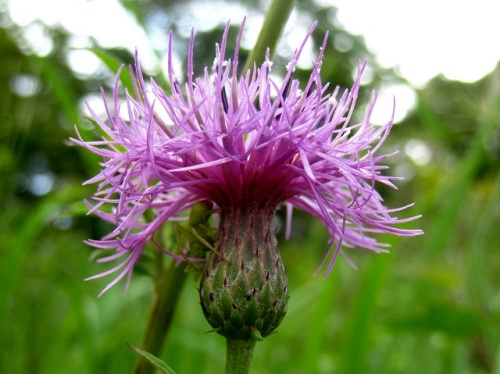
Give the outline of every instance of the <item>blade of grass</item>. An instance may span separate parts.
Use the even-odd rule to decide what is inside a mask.
[[[157,369],[162,373],[169,374],[175,374],[174,370],[170,368],[167,364],[157,357],[149,353],[129,344],[129,348],[131,349]]]
[[[394,256],[386,255],[379,255],[374,258],[367,270],[363,272],[363,279],[354,309],[350,318],[347,338],[344,344],[345,349],[342,356],[342,373],[361,373],[366,372],[366,358],[369,340],[376,312],[376,307],[377,299],[383,284],[384,279]]]
[[[490,93],[487,95],[489,102],[485,106],[492,109],[482,113],[478,119],[478,129],[475,136],[472,140],[468,151],[456,168],[457,171],[455,175],[447,181],[436,195],[436,201],[443,201],[442,206],[437,210],[433,209],[432,213],[433,229],[428,231],[426,237],[426,248],[428,253],[432,256],[437,256],[445,249],[453,236],[456,223],[459,213],[464,201],[466,201],[469,189],[483,161],[487,156],[485,146],[485,140],[492,138],[497,128],[498,118],[500,110],[496,104],[500,101],[500,94],[498,85],[492,84]],[[492,83],[498,81],[498,79],[492,79]]]

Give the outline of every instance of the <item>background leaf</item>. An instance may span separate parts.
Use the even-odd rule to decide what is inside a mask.
[[[164,362],[160,359],[149,353],[144,351],[137,347],[130,345],[129,344],[129,348],[130,348],[140,356],[145,359],[161,372],[167,374],[175,374],[175,372]]]

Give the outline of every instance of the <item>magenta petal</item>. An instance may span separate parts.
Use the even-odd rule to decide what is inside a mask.
[[[302,50],[314,29],[313,24],[288,66],[288,71],[281,85],[269,78],[270,60],[237,78],[236,70],[241,29],[233,61],[224,59],[229,28],[229,22],[224,32],[221,45],[217,45],[212,77],[206,68],[204,76],[193,78],[194,32],[189,43],[186,85],[181,85],[172,65],[172,33],[169,38],[168,73],[171,95],[165,92],[153,81],[145,83],[136,52],[134,94],[121,99],[118,73],[111,104],[105,103],[107,118],[101,118],[89,107],[90,113],[104,134],[101,141],[84,141],[79,134],[72,141],[103,158],[102,171],[86,183],[98,185],[90,211],[116,227],[103,240],[92,240],[87,243],[99,249],[116,249],[116,255],[107,256],[111,260],[126,255],[123,263],[91,279],[120,271],[118,277],[109,284],[103,292],[123,278],[128,280],[147,243],[152,241],[154,233],[166,222],[179,220],[179,215],[201,200],[210,200],[220,209],[250,199],[287,207],[287,236],[289,235],[293,208],[304,210],[319,219],[330,232],[330,249],[325,257],[326,273],[330,273],[339,254],[345,255],[344,249],[358,246],[377,252],[385,251],[385,245],[370,237],[375,233],[389,233],[402,236],[420,235],[423,231],[401,229],[394,226],[417,218],[396,219],[392,214],[407,207],[388,209],[375,189],[380,183],[395,188],[392,181],[400,178],[381,174],[387,167],[381,163],[388,155],[377,154],[392,128],[393,117],[383,126],[374,126],[369,120],[377,99],[374,93],[361,123],[351,123],[360,85],[360,79],[367,62],[360,63],[353,87],[337,98],[338,89],[329,95],[328,84],[321,83],[320,72],[326,37],[304,92],[299,90],[299,82],[293,79],[293,71]],[[156,244],[161,251],[177,260],[186,259]]]

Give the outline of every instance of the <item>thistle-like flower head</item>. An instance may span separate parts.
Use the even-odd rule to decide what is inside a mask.
[[[153,81],[145,83],[136,54],[134,93],[127,93],[123,101],[119,100],[119,81],[117,77],[112,105],[106,104],[107,118],[103,120],[89,107],[91,114],[104,133],[101,141],[84,141],[79,134],[75,142],[103,158],[102,171],[87,182],[99,184],[90,211],[116,227],[101,240],[88,240],[89,245],[102,249],[115,249],[115,253],[100,260],[104,262],[124,258],[120,265],[92,278],[119,273],[103,292],[124,277],[129,278],[146,245],[166,221],[174,221],[199,201],[211,201],[220,213],[241,206],[261,207],[267,215],[281,205],[287,208],[287,231],[289,233],[293,207],[305,211],[318,218],[329,231],[330,245],[325,257],[327,276],[331,271],[336,259],[346,248],[361,247],[377,252],[385,251],[386,245],[371,237],[377,233],[390,233],[398,235],[417,235],[422,231],[400,229],[395,226],[416,218],[400,219],[393,217],[394,212],[407,208],[387,209],[375,188],[380,183],[395,188],[392,181],[398,178],[381,173],[387,168],[382,163],[386,156],[378,153],[391,129],[392,119],[382,126],[371,124],[370,117],[376,98],[374,94],[362,121],[356,124],[351,121],[365,64],[360,64],[357,77],[351,89],[340,93],[338,88],[330,92],[328,84],[323,84],[320,77],[323,51],[326,46],[326,38],[308,81],[301,86],[292,76],[304,45],[313,31],[312,27],[288,64],[283,83],[276,82],[269,75],[271,64],[268,57],[262,65],[238,75],[238,49],[242,30],[238,36],[234,58],[226,60],[225,52],[229,28],[229,23],[218,46],[212,71],[206,68],[202,77],[193,77],[194,33],[191,37],[188,58],[186,84],[181,84],[174,71],[172,61],[172,34],[168,51],[170,94],[166,92]],[[161,251],[179,260],[184,257],[155,243]]]

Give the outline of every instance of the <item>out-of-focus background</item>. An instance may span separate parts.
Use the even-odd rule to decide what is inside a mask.
[[[327,247],[327,234],[319,223],[302,214],[295,214],[293,237],[287,242],[279,230],[281,251],[289,278],[290,300],[288,314],[277,332],[256,346],[253,373],[500,373],[500,167],[500,67],[495,63],[500,57],[495,2],[425,1],[420,2],[315,0],[298,2],[274,57],[273,73],[280,77],[295,47],[314,20],[320,21],[295,76],[305,78],[325,32],[331,32],[322,71],[323,79],[343,88],[350,87],[359,60],[369,59],[356,116],[361,117],[372,88],[380,91],[380,103],[373,119],[382,124],[390,118],[395,95],[397,123],[385,146],[386,152],[400,151],[389,160],[392,174],[404,176],[397,191],[381,189],[388,206],[396,207],[413,202],[417,205],[399,216],[424,215],[406,227],[425,229],[425,236],[404,239],[391,237],[379,238],[392,244],[391,254],[377,255],[355,249],[348,252],[359,268],[356,271],[341,259],[328,279],[313,275]],[[197,72],[213,63],[214,43],[220,40],[224,23],[231,17],[233,38],[242,19],[247,14],[242,59],[255,42],[268,1],[50,0],[1,0],[0,9],[0,373],[130,373],[136,356],[125,344],[140,345],[151,303],[152,280],[137,273],[126,296],[120,284],[98,300],[97,296],[107,280],[84,282],[84,278],[108,269],[92,261],[92,251],[82,240],[101,237],[110,228],[94,217],[85,215],[82,199],[91,195],[95,187],[80,184],[98,172],[98,158],[67,144],[76,124],[89,140],[98,136],[87,116],[85,101],[100,111],[99,87],[109,91],[119,62],[130,63],[136,46],[146,74],[164,81],[168,29],[174,30],[176,63],[183,70],[189,31],[195,26]],[[207,332],[209,328],[199,308],[195,280],[188,280],[163,357],[178,373],[219,373],[223,371],[225,351],[223,338]]]

